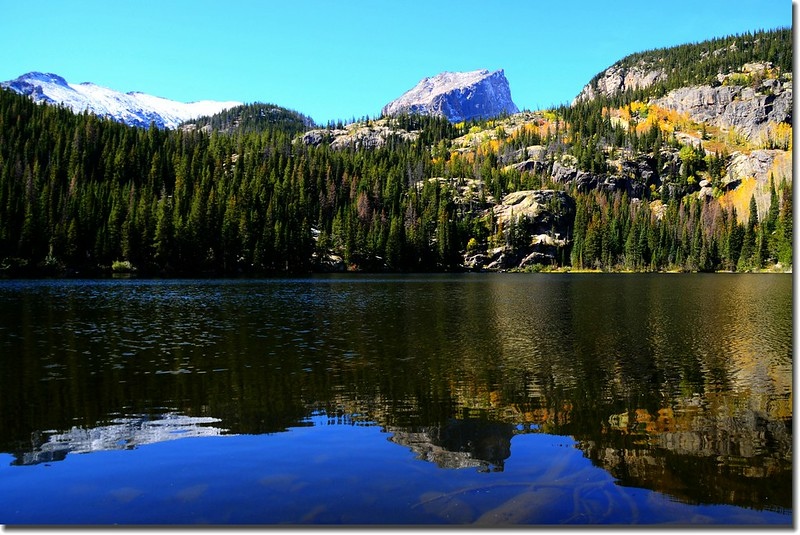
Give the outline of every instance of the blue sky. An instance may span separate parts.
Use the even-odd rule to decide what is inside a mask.
[[[320,0],[269,1],[265,0],[90,0],[25,2],[0,0],[0,80],[8,80],[30,71],[54,72],[74,83],[89,81],[121,91],[140,91],[184,102],[206,99],[271,102],[309,115],[317,122],[379,115],[382,106],[415,85],[422,78],[446,71],[504,68],[515,103],[521,108],[538,109],[569,102],[592,76],[629,53],[750,31],[791,26],[793,3],[789,0],[698,0],[593,2],[587,1],[485,0],[438,1]]]

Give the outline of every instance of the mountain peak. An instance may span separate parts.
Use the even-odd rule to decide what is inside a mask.
[[[503,70],[490,71],[486,69],[464,72],[443,72],[431,77],[424,78],[414,87],[395,100],[386,105],[382,111],[382,115],[395,115],[403,113],[415,113],[444,116],[452,122],[497,116],[503,113],[517,113],[519,110],[512,100],[509,85]]]
[[[19,77],[14,81],[26,81],[30,83],[37,81],[45,83],[52,83],[63,86],[67,86],[68,84],[64,78],[56,74],[50,73],[44,73],[36,71],[33,71]]]
[[[63,104],[77,113],[88,111],[102,117],[108,117],[131,126],[148,127],[153,122],[160,128],[174,128],[184,122],[206,115],[211,115],[241,104],[240,102],[229,102],[205,101],[189,103],[178,102],[140,92],[123,93],[88,82],[73,85],[57,74],[33,71],[9,81],[0,83],[0,87],[28,96],[36,103]]]

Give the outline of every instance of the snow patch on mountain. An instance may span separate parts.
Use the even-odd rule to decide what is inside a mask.
[[[395,100],[386,105],[382,111],[383,115],[396,115],[402,113],[415,113],[445,116],[448,120],[455,122],[477,118],[488,118],[506,113],[513,114],[519,111],[512,99],[509,84],[502,69],[493,72],[483,69],[469,72],[445,72],[423,79],[414,87]]]
[[[241,105],[241,102],[231,101],[222,102],[207,100],[189,103],[184,103],[139,92],[123,93],[88,82],[77,84],[68,83],[63,77],[51,73],[31,72],[10,81],[0,83],[0,86],[28,96],[38,103],[62,104],[77,113],[88,111],[102,117],[108,117],[132,126],[147,127],[153,122],[157,127],[173,129],[183,122],[202,116],[212,115],[226,109]]]

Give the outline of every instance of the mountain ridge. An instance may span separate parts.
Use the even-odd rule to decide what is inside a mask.
[[[157,127],[173,129],[182,123],[202,116],[214,114],[243,103],[232,101],[224,102],[205,100],[187,103],[179,102],[138,91],[124,93],[89,82],[74,84],[57,74],[32,71],[12,80],[0,83],[0,87],[6,88],[30,97],[34,102],[66,106],[76,113],[88,111],[102,117],[108,117],[128,125],[146,128],[155,123]]]
[[[763,30],[714,38],[705,41],[642,51],[627,55],[596,74],[573,100],[573,104],[581,100],[590,100],[599,96],[620,101],[662,96],[671,90],[682,87],[721,84],[725,77],[740,70],[749,63],[771,63],[780,73],[792,72],[792,28],[779,28],[772,30]]]

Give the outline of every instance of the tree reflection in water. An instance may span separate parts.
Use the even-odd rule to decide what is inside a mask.
[[[312,415],[326,414],[345,425],[379,426],[394,443],[441,467],[503,472],[514,452],[514,436],[535,433],[571,437],[586,457],[615,477],[620,485],[654,489],[688,503],[792,509],[792,329],[791,276],[545,275],[527,276],[340,277],[254,281],[38,281],[0,285],[0,415],[0,451],[14,452],[18,464],[62,459],[66,451],[87,451],[87,442],[120,449],[184,435],[277,433],[310,424]],[[157,439],[153,424],[172,414],[184,422]]]

